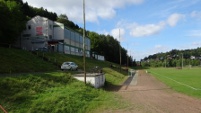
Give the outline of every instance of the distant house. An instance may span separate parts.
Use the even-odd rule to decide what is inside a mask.
[[[44,50],[61,52],[66,54],[70,54],[82,56],[83,48],[83,36],[80,34],[64,26],[64,24],[50,20],[47,18],[39,16],[36,16],[34,17],[26,23],[26,29],[22,32],[21,37],[18,41],[17,44],[20,48],[28,50],[33,50],[31,51],[38,50]],[[86,56],[89,57],[90,57],[90,39],[87,37],[85,37],[85,44]]]
[[[197,58],[195,56],[191,56],[190,59],[192,59],[192,60]]]

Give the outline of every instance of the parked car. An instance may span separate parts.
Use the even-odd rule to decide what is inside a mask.
[[[63,64],[61,66],[61,70],[77,70],[78,66],[76,63],[72,62],[63,62]]]

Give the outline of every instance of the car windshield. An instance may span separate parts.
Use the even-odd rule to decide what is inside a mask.
[[[67,62],[64,62],[63,65],[69,65],[71,63]]]

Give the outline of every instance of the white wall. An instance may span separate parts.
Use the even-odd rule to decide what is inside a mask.
[[[59,40],[64,40],[64,24],[56,22],[54,22],[54,39]]]
[[[101,75],[93,76],[87,76],[86,78],[86,82],[89,83],[96,88],[100,88],[100,87],[104,86],[105,82],[105,75],[101,73]],[[76,76],[76,75],[73,77],[81,81],[84,81],[84,76],[82,73],[82,76]]]
[[[31,37],[40,36],[45,36],[49,37],[50,35],[53,36],[53,21],[50,20],[44,17],[37,16],[33,18],[27,22],[26,27],[26,31],[25,29],[24,33],[29,34],[31,34]]]
[[[98,60],[102,61],[106,61],[105,60],[104,56],[100,55],[98,55]]]
[[[21,43],[21,47],[24,49],[31,50],[35,50],[39,48],[43,48],[48,46],[47,44],[47,40],[49,40],[49,38],[53,38],[53,21],[50,20],[44,17],[36,16],[35,17],[28,21],[26,25],[26,29],[23,31],[20,39]]]

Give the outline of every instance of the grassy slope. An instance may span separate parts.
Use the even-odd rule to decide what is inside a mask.
[[[46,71],[58,70],[58,68],[50,63],[46,62],[41,59],[38,58],[30,52],[16,49],[8,48],[1,48],[0,46],[0,74],[3,73],[16,73],[29,72]]]
[[[0,102],[5,108],[9,113],[39,112],[58,113],[64,112],[64,113],[68,112],[75,113],[82,112],[80,113],[87,112],[91,112],[96,109],[108,109],[112,107],[114,109],[126,107],[126,102],[122,102],[117,95],[112,94],[114,93],[107,92],[102,89],[95,89],[90,86],[85,86],[83,83],[76,80],[71,77],[69,73],[51,72],[52,73],[35,74],[23,75],[12,77],[1,77],[0,82],[0,98],[1,98]],[[116,103],[115,105],[112,103]]]
[[[72,61],[76,63],[77,65],[78,63],[79,69],[83,69],[83,57],[81,56],[77,56],[65,54],[58,53],[42,52],[36,52],[36,55],[43,57],[44,57],[52,62],[56,63],[59,67],[63,62],[68,61]],[[108,67],[112,64],[109,62],[105,62],[92,59],[88,58],[86,58],[86,67],[87,71],[92,71],[90,70],[96,66],[102,67],[103,68]]]
[[[185,68],[181,70],[182,69],[168,68],[152,68],[149,70],[149,74],[150,73],[160,80],[162,81],[173,89],[179,92],[185,93],[185,94],[196,97],[201,98],[201,73],[201,68],[190,68],[192,69]],[[192,89],[195,88],[197,89]]]
[[[18,112],[18,113],[31,112],[52,112],[57,113],[65,112],[63,113],[70,112],[72,113],[77,112],[88,112],[99,111],[107,109],[113,109],[126,108],[129,104],[121,100],[120,97],[110,92],[108,92],[102,89],[95,89],[90,86],[85,86],[83,83],[76,80],[71,77],[72,72],[64,72],[58,71],[56,72],[28,74],[20,74],[17,76],[10,76],[4,75],[0,76],[0,103],[9,113],[13,113]],[[54,67],[53,63],[44,62],[41,58],[26,51],[0,48],[0,52],[5,52],[0,56],[5,60],[0,63],[7,63],[7,67],[13,66],[13,72],[28,72],[39,71],[58,70],[58,67]],[[97,66],[103,67],[103,70],[106,74],[106,81],[107,81],[113,84],[119,84],[123,82],[126,77],[126,73],[119,73],[117,69],[116,70],[109,68],[110,64],[109,62],[103,62],[90,59],[86,59],[87,63],[87,70],[90,71],[92,67]],[[64,61],[74,61],[82,68],[82,57],[61,54],[55,53],[52,54],[48,53],[43,54],[50,59],[55,59],[50,62],[55,62],[56,58],[56,63],[60,64]],[[0,69],[4,69],[2,72],[6,73],[7,68],[2,65],[1,64]],[[11,62],[6,58],[16,58]],[[26,64],[35,66],[23,66]],[[38,53],[39,56],[44,53]],[[16,68],[17,64],[21,65]]]

